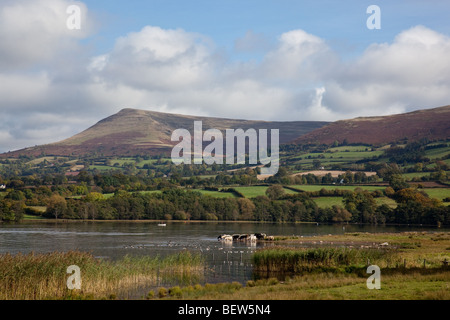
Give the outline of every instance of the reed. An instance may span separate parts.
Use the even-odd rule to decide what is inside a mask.
[[[9,254],[0,255],[0,300],[7,300],[77,299],[114,297],[116,292],[128,287],[145,284],[154,284],[158,278],[163,280],[175,276],[197,276],[204,271],[204,263],[200,255],[187,252],[181,252],[164,258],[147,256],[139,257],[127,256],[117,261],[100,260],[88,253],[76,251],[57,252],[42,254],[31,253],[26,255],[22,254],[13,255]],[[69,276],[66,272],[69,265],[77,265],[81,269],[82,290],[67,290],[67,280]]]
[[[283,247],[273,248],[260,250],[255,253],[252,258],[255,267],[255,271],[264,272],[299,272],[306,271],[310,272],[315,271],[332,271],[340,268],[345,271],[346,269],[354,271],[354,267],[361,267],[368,264],[366,262],[374,263],[387,262],[392,260],[392,256],[391,251],[387,250],[356,249],[346,248],[324,248],[304,249]]]

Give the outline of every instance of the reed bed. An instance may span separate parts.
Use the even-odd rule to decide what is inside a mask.
[[[395,257],[391,250],[358,249],[348,248],[316,248],[312,249],[281,247],[260,250],[255,253],[252,258],[254,266],[254,270],[260,272],[315,272],[313,271],[321,272],[340,271],[353,271],[357,268],[360,268],[369,264],[386,265],[395,263]]]
[[[198,254],[193,254],[189,252],[181,252],[164,258],[147,256],[139,257],[127,256],[117,261],[99,260],[87,252],[72,251],[68,252],[55,252],[43,254],[20,254],[14,255],[8,254],[0,255],[0,300],[29,300],[87,298],[97,299],[102,298],[115,297],[115,293],[131,286],[146,284],[151,285],[155,283],[157,278],[162,279],[178,276],[197,276],[204,271],[204,263],[202,257]],[[72,265],[79,266],[81,273],[81,290],[69,290],[66,285],[69,275],[66,268]]]

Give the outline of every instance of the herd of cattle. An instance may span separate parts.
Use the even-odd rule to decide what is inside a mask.
[[[250,241],[255,241],[260,240],[273,241],[275,237],[271,236],[268,236],[264,233],[256,233],[254,234],[237,234],[229,235],[225,234],[218,236],[218,240],[221,241],[243,241],[241,242]]]

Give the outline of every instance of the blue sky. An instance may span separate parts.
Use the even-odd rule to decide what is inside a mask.
[[[218,46],[222,46],[233,54],[233,47],[236,39],[243,37],[248,30],[263,35],[273,41],[281,34],[290,30],[301,29],[327,40],[331,46],[344,54],[357,54],[374,42],[390,42],[401,31],[420,24],[442,33],[450,34],[449,16],[450,12],[450,2],[438,0],[427,1],[405,0],[372,1],[354,0],[349,1],[323,0],[317,1],[279,0],[275,1],[259,0],[241,1],[237,0],[217,1],[141,0],[122,1],[100,0],[85,0],[88,7],[99,20],[99,33],[93,36],[99,49],[110,49],[116,38],[132,31],[137,31],[148,25],[169,29],[180,28],[190,32],[198,32],[211,38]],[[370,15],[366,13],[367,7],[373,4],[379,5],[382,15],[382,30],[369,30],[366,26],[366,20]]]
[[[450,104],[450,2],[438,0],[423,1],[411,0],[296,1],[240,0],[201,1],[159,0],[155,1],[81,0],[1,0],[0,5],[0,152],[61,140],[69,137],[126,107],[192,115],[265,120],[305,120],[332,121],[362,116],[388,115]],[[381,11],[381,30],[370,30],[365,26],[369,15],[365,12],[370,5],[378,5]],[[81,30],[70,30],[67,26],[67,8],[74,4],[80,7]]]

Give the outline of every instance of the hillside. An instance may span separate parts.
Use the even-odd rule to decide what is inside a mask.
[[[2,156],[14,157],[21,155],[31,155],[35,156],[44,155],[66,156],[73,155],[102,154],[106,156],[124,156],[142,154],[156,155],[170,152],[175,143],[171,141],[171,133],[178,128],[188,129],[193,135],[193,127],[194,121],[202,121],[204,130],[211,128],[219,129],[224,133],[224,129],[236,129],[241,128],[245,130],[249,128],[260,129],[280,129],[280,144],[290,142],[295,138],[327,124],[327,122],[303,121],[277,122],[242,120],[183,115],[133,109],[126,108],[115,114],[100,121],[91,127],[80,133],[60,142],[28,148],[8,153]]]
[[[450,138],[450,106],[445,106],[432,109],[420,110],[407,113],[387,116],[373,117],[361,117],[353,119],[333,122],[297,138],[293,142],[297,144],[331,144],[337,140],[340,144],[345,140],[351,144],[359,143],[379,145],[395,142],[403,140],[414,141],[426,138],[433,140],[444,140]]]

